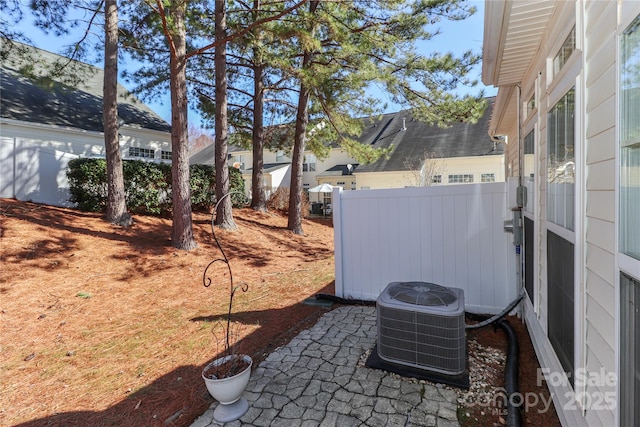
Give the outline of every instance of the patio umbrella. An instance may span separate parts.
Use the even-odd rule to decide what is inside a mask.
[[[310,192],[326,193],[330,193],[332,192],[334,187],[331,185],[327,183],[323,183],[308,190]]]
[[[308,191],[310,192],[323,193],[329,193],[333,192],[333,186],[327,183],[323,183],[319,185],[309,189]],[[326,204],[323,199],[323,215],[327,216],[326,215]]]

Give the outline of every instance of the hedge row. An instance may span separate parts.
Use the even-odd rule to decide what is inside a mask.
[[[146,162],[139,160],[123,160],[124,182],[127,208],[131,213],[142,214],[167,215],[171,212],[172,204],[171,187],[172,177],[170,164]],[[70,201],[83,211],[102,212],[106,211],[107,195],[107,182],[106,159],[78,158],[70,161],[68,165],[67,175],[70,188]],[[213,166],[201,165],[190,165],[190,182],[192,210],[210,210],[215,204],[215,171]],[[240,171],[235,168],[229,168],[232,197],[235,207],[245,204],[245,188]]]

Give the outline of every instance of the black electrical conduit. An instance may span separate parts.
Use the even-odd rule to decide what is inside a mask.
[[[510,324],[504,317],[518,305],[525,295],[524,288],[518,296],[518,297],[505,307],[500,313],[488,318],[470,313],[465,313],[472,317],[481,317],[484,319],[478,323],[465,325],[465,329],[478,329],[493,324],[503,330],[507,337],[507,356],[505,368],[505,384],[507,413],[506,422],[506,427],[521,427],[522,421],[520,408],[521,404],[521,398],[518,394],[519,383],[518,376],[519,354],[519,345],[516,332]],[[347,299],[328,294],[316,294],[316,299],[333,301],[340,304],[353,305],[375,305],[376,301],[371,301],[355,299]]]

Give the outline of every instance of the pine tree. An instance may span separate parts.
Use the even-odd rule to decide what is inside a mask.
[[[132,224],[131,214],[127,213],[124,183],[123,165],[118,133],[117,87],[118,67],[118,9],[116,0],[104,0],[104,30],[105,34],[104,61],[103,112],[104,135],[107,169],[107,201],[106,212],[107,222],[127,227]]]
[[[469,52],[458,58],[450,54],[436,54],[426,57],[417,53],[416,42],[434,36],[425,29],[443,19],[463,19],[474,11],[457,0],[408,1],[392,0],[369,0],[345,2],[310,2],[308,10],[299,10],[281,23],[279,33],[282,41],[279,68],[298,83],[298,104],[293,145],[292,176],[288,226],[294,233],[302,234],[301,220],[302,168],[304,151],[308,148],[321,156],[327,152],[327,141],[336,141],[353,157],[362,163],[374,161],[388,152],[358,143],[356,137],[360,134],[362,123],[359,117],[380,113],[377,101],[366,97],[366,88],[373,83],[383,86],[396,103],[410,107],[417,118],[443,126],[460,120],[476,121],[484,110],[482,95],[457,97],[451,91],[460,84],[474,84],[465,77],[471,67],[479,61],[479,57]],[[316,124],[313,135],[306,130],[310,123]]]

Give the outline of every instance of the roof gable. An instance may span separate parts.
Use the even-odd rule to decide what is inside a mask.
[[[382,158],[372,164],[364,165],[359,165],[357,173],[368,172],[397,171],[409,170],[411,161],[416,159],[423,158],[426,152],[440,158],[465,157],[503,154],[503,146],[492,141],[488,134],[488,127],[494,104],[495,97],[487,98],[488,106],[483,115],[476,124],[464,123],[456,123],[446,128],[428,125],[413,118],[409,109],[385,116],[378,126],[382,126],[384,130],[378,134],[373,144],[375,148],[386,148],[393,145],[394,149],[388,158]]]
[[[0,64],[0,85],[2,92],[0,103],[0,117],[34,123],[76,128],[99,132],[103,132],[102,95],[104,73],[102,69],[76,61],[70,61],[61,56],[36,48],[16,43],[17,48],[26,49],[32,58],[38,58],[36,62],[26,60],[15,52],[11,52]],[[138,99],[127,91],[122,85],[118,84],[118,118],[126,125],[134,127],[165,132],[170,132],[170,125]],[[75,81],[61,77],[47,77],[47,67],[61,61],[68,62],[70,77],[76,77]]]

